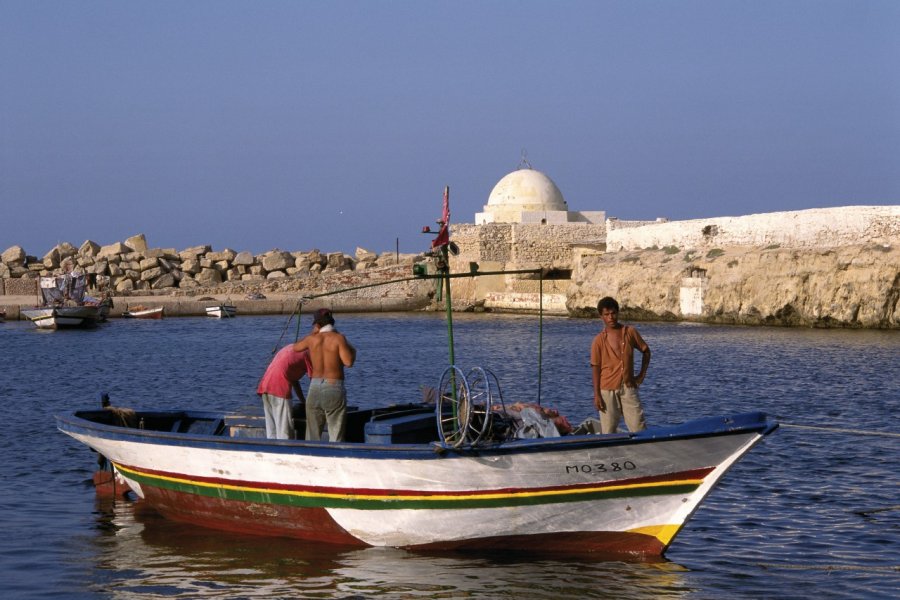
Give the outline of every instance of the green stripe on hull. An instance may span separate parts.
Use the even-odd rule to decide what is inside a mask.
[[[544,492],[539,490],[532,490],[513,493],[474,493],[464,496],[449,496],[437,494],[433,496],[420,495],[410,492],[402,496],[380,496],[345,494],[325,494],[313,492],[296,492],[272,490],[263,491],[239,487],[195,483],[179,479],[149,475],[121,467],[117,465],[127,477],[145,486],[233,501],[307,508],[345,508],[367,510],[428,509],[462,509],[510,507],[681,494],[689,494],[696,490],[701,482],[696,480],[667,482],[622,487],[618,488]]]

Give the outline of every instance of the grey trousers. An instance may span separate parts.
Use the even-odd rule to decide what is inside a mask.
[[[346,417],[346,391],[342,380],[328,380],[320,378],[312,378],[307,392],[306,407],[306,440],[315,441],[322,439],[323,429],[327,422],[329,442],[344,441]]]
[[[601,390],[601,396],[606,406],[606,411],[599,413],[603,434],[617,432],[620,419],[623,415],[629,432],[637,432],[646,429],[645,418],[637,388],[631,388],[623,386],[616,390]]]

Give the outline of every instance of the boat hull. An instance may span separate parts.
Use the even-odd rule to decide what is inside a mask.
[[[62,307],[41,307],[21,310],[21,314],[39,328],[48,329],[87,327],[95,325],[100,317],[98,306],[86,306]]]
[[[686,521],[730,466],[775,427],[757,413],[632,435],[581,436],[509,442],[489,448],[455,450],[432,444],[336,444],[316,442],[264,440],[156,432],[94,424],[76,417],[58,417],[58,428],[106,456],[135,493],[167,518],[214,528],[256,534],[286,536],[348,545],[443,549],[507,549],[661,556]]]
[[[222,305],[218,306],[214,306],[205,308],[207,316],[218,318],[231,318],[236,316],[236,307],[229,305]]]
[[[164,316],[164,307],[157,307],[159,308],[131,310],[125,311],[122,316],[125,318],[146,319],[162,319]]]

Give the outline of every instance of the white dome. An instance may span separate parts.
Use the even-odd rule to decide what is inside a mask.
[[[538,171],[526,168],[517,170],[506,175],[497,183],[490,194],[485,210],[490,212],[492,208],[510,209],[514,208],[519,211],[567,211],[568,207],[560,191],[554,182],[546,175]]]

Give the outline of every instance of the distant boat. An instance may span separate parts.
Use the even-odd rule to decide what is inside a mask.
[[[86,282],[85,274],[68,274],[60,276],[41,277],[39,283],[43,302],[41,306],[21,310],[22,315],[40,328],[51,329],[93,326],[103,318],[104,303],[92,301],[85,298]]]
[[[122,315],[124,318],[147,319],[162,319],[164,316],[164,307],[157,307],[149,308],[139,305],[132,307],[125,310]]]
[[[230,304],[221,304],[214,306],[206,307],[206,312],[207,316],[219,318],[230,318],[235,317],[237,311],[236,307]]]

